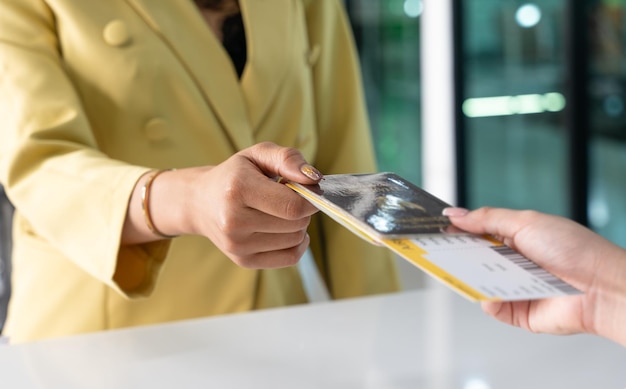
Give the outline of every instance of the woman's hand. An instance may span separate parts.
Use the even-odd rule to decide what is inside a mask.
[[[580,295],[539,300],[512,302],[488,302],[482,304],[484,311],[503,322],[524,328],[530,331],[556,334],[593,333],[607,337],[626,345],[626,250],[615,245],[586,228],[568,219],[532,211],[517,211],[504,209],[482,208],[471,212],[457,208],[448,208],[444,212],[455,226],[466,231],[479,234],[491,234],[555,275],[584,292]]]
[[[277,176],[305,184],[316,184],[322,176],[306,176],[302,171],[303,167],[313,172],[300,153],[290,148],[282,148],[266,142],[242,151],[218,166],[200,171],[195,182],[190,185],[192,202],[196,211],[189,213],[188,217],[192,222],[193,227],[192,232],[206,236],[222,251],[241,267],[258,268],[281,267],[295,264],[309,245],[309,238],[306,230],[310,221],[310,216],[318,210],[306,200],[283,184],[277,182]]]
[[[318,171],[307,163],[297,150],[278,146],[271,143],[260,143],[235,154],[219,165],[176,170],[159,175],[152,185],[150,211],[155,225],[162,233],[170,235],[197,234],[208,238],[235,263],[245,268],[273,268],[289,266],[296,263],[309,245],[309,237],[306,231],[311,217],[318,210],[302,197],[278,181],[279,177],[304,184],[316,184],[323,177]],[[146,238],[144,226],[142,237]]]

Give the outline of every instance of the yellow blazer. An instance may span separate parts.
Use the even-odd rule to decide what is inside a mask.
[[[237,151],[264,140],[300,149],[308,160],[325,173],[372,172],[376,169],[352,36],[339,0],[240,0],[248,45],[248,63],[239,81],[229,57],[191,1],[117,0],[3,0],[0,4],[0,179],[17,209],[14,228],[13,289],[6,332],[14,342],[306,302],[297,268],[274,270],[250,270],[237,267],[206,238],[195,236],[136,246],[119,246],[128,199],[137,179],[149,169],[219,164]],[[311,226],[312,248],[321,271],[335,299],[396,290],[397,282],[391,253],[364,242],[325,216],[319,214]]]

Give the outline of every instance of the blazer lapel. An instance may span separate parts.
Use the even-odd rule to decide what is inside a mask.
[[[179,58],[202,90],[207,102],[213,109],[228,134],[235,149],[239,150],[251,146],[254,142],[253,135],[243,95],[236,74],[229,57],[218,40],[211,31],[192,1],[160,1],[156,3],[152,0],[126,0],[147,23],[165,42]],[[206,50],[198,49],[205,46]]]
[[[239,0],[246,28],[247,49],[248,55],[246,67],[242,76],[241,82],[244,98],[247,102],[248,114],[253,128],[258,129],[279,88],[287,73],[289,52],[293,50],[290,37],[293,33],[290,26],[293,22],[294,2],[282,0]]]

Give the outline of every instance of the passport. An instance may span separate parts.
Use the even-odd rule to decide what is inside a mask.
[[[450,205],[395,173],[381,172],[382,173],[326,175],[317,185],[304,185],[289,181],[285,184],[308,200],[322,212],[370,243],[386,247],[401,257],[471,301],[508,301],[541,299],[582,293],[492,236],[472,234],[452,226],[448,218],[442,215],[442,211]]]

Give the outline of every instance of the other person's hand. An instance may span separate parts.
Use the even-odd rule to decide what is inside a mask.
[[[536,332],[556,334],[591,333],[607,337],[626,345],[626,250],[612,243],[577,223],[562,217],[531,211],[519,211],[484,207],[470,212],[460,208],[449,208],[443,211],[455,226],[466,231],[479,234],[491,234],[558,277],[584,292],[580,295],[538,300],[510,302],[487,302],[482,304],[483,310],[500,321]]]

